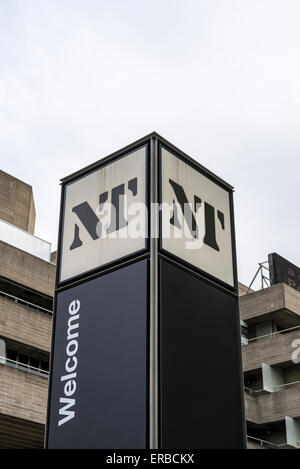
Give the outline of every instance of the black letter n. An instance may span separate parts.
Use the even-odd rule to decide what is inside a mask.
[[[76,206],[71,210],[76,214],[83,225],[86,229],[93,240],[99,239],[97,232],[97,227],[99,220],[87,202],[84,202]],[[72,250],[81,246],[82,242],[79,236],[79,227],[75,222],[74,231],[74,238],[69,250]]]

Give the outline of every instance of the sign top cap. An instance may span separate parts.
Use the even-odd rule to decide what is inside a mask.
[[[139,139],[104,157],[86,166],[79,170],[74,172],[59,181],[63,184],[68,183],[75,179],[84,175],[93,170],[98,168],[100,164],[108,162],[112,159],[119,156],[125,152],[130,150],[137,146],[147,142],[149,139],[153,138],[159,140],[163,144],[167,145],[171,149],[178,153],[209,176],[213,178],[224,186],[231,190],[234,190],[234,187],[202,165],[196,160],[192,158],[185,153],[169,141],[163,137],[155,131],[152,132]]]

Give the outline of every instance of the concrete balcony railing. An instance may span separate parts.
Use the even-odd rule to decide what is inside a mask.
[[[274,335],[255,340],[249,341],[248,345],[242,347],[243,365],[244,373],[253,370],[260,369],[263,362],[269,365],[276,365],[291,361],[292,352],[296,349],[292,348],[292,344],[295,339],[300,339],[300,327],[297,326],[296,328],[289,331],[274,334]]]
[[[284,327],[288,328],[300,323],[300,292],[282,282],[265,289],[244,295],[239,298],[241,320],[251,322],[260,322],[271,319],[277,319],[282,325]]]
[[[246,419],[250,422],[261,424],[275,422],[284,420],[286,416],[296,418],[300,418],[300,383],[285,385],[280,391],[272,393],[264,392],[260,394],[250,394],[245,391],[245,405]]]
[[[0,414],[41,424],[45,424],[46,414],[47,395],[48,385],[48,379],[37,375],[8,366],[5,364],[0,364]]]
[[[270,441],[258,438],[251,436],[247,436],[247,449],[256,449],[254,450],[261,449],[291,449],[291,445],[290,447],[287,443],[277,443]]]
[[[52,317],[46,310],[39,310],[24,302],[19,302],[11,296],[6,298],[7,297],[0,296],[0,333],[1,337],[22,343],[34,348],[37,348],[50,353],[51,343]]]
[[[256,442],[254,439],[254,441],[249,438],[248,440],[247,438],[247,449],[267,449],[261,444],[259,443],[261,442]]]

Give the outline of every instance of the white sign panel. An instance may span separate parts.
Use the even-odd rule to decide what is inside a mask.
[[[145,248],[147,229],[147,218],[145,210],[146,198],[146,146],[124,156],[66,185],[65,192],[64,214],[62,232],[62,250],[60,272],[60,281],[64,281],[139,251]],[[132,233],[128,232],[134,224]]]
[[[169,212],[165,210],[162,217],[162,248],[188,263],[204,271],[229,285],[234,286],[232,247],[229,192],[195,169],[189,164],[168,151],[162,147],[161,158],[162,184],[162,203],[171,208]]]

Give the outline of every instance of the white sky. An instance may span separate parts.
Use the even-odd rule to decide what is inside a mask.
[[[235,186],[235,209],[239,275],[241,282],[249,283],[256,270],[258,261],[267,260],[267,254],[275,251],[300,266],[299,178],[300,162],[300,4],[299,0],[74,0],[0,0],[0,168],[33,186],[37,212],[36,234],[56,245],[59,202],[59,179],[80,168],[155,130],[198,161]]]

